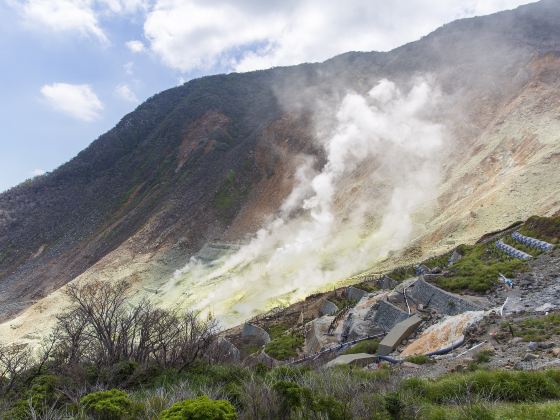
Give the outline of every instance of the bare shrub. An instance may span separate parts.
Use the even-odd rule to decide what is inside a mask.
[[[166,310],[154,307],[150,301],[144,299],[133,305],[127,302],[127,282],[121,281],[116,283],[94,282],[82,285],[73,284],[67,287],[66,293],[71,303],[71,309],[58,317],[56,332],[58,342],[54,350],[55,358],[66,366],[87,363],[97,366],[111,366],[122,361],[132,361],[142,365],[154,363],[163,368],[174,367],[181,371],[199,359],[215,338],[218,331],[217,322],[211,318],[203,319],[194,311]]]
[[[23,373],[29,370],[33,363],[33,358],[30,350],[26,344],[13,344],[9,345],[0,345],[0,389],[3,394],[11,391],[14,386]]]
[[[240,414],[240,419],[255,420],[272,420],[281,418],[281,404],[278,394],[274,391],[272,381],[253,375],[242,383],[241,403],[244,409]]]

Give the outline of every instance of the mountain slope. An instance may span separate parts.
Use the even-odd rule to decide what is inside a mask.
[[[32,180],[0,195],[0,314],[5,321],[30,306],[20,317],[1,326],[16,338],[34,333],[34,320],[56,310],[61,301],[60,287],[74,279],[128,279],[141,295],[146,289],[164,291],[157,296],[163,304],[202,302],[219,314],[236,313],[229,322],[237,321],[284,298],[287,302],[370,267],[380,270],[472,240],[489,230],[500,228],[532,214],[551,214],[560,210],[555,194],[559,173],[556,169],[559,152],[560,4],[547,0],[511,11],[450,23],[420,40],[386,53],[348,53],[319,64],[202,78],[153,96],[71,161],[49,174]],[[439,181],[425,184],[430,194],[420,197],[404,215],[411,220],[410,231],[396,242],[387,244],[394,231],[379,232],[388,214],[397,213],[390,200],[400,185],[392,182],[398,174],[414,166],[414,159],[385,154],[381,150],[360,159],[338,181],[330,212],[340,224],[327,232],[338,240],[330,244],[318,236],[289,267],[274,264],[274,251],[290,243],[283,234],[266,246],[268,255],[244,247],[243,262],[227,260],[220,274],[207,267],[181,282],[170,281],[174,271],[184,266],[208,241],[248,242],[258,230],[277,219],[301,227],[304,206],[276,219],[300,184],[302,167],[320,174],[329,160],[329,149],[321,139],[337,132],[338,112],[349,91],[364,96],[383,79],[389,79],[404,92],[397,102],[409,98],[419,79],[428,80],[430,110],[420,110],[413,117],[445,130],[440,147],[421,159],[433,163]],[[306,260],[317,260],[317,270],[305,271]],[[307,249],[331,246],[323,254]],[[257,274],[246,272],[252,261],[263,263],[253,265]],[[229,269],[235,276],[224,279]]]

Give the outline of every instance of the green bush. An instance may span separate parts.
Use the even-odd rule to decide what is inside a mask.
[[[466,395],[473,397],[486,398],[497,401],[522,402],[535,402],[560,398],[560,375],[544,371],[536,372],[512,371],[480,371],[464,374],[449,374],[435,381],[422,380],[417,378],[405,380],[401,385],[401,390],[420,397],[430,402],[439,404],[449,402]]]
[[[475,404],[451,406],[424,406],[422,412],[422,419],[431,420],[447,420],[451,419],[456,420],[542,420],[555,419],[559,418],[560,410],[560,403],[556,402],[541,403],[491,404]]]
[[[268,332],[270,337],[272,340],[281,336],[290,328],[290,326],[284,323],[276,323],[278,324],[271,325],[266,328],[267,332]]]
[[[297,350],[303,346],[304,342],[304,337],[300,334],[293,333],[291,334],[286,334],[278,337],[270,341],[265,347],[265,352],[270,356],[278,360],[286,360],[292,357],[296,357],[298,354]]]
[[[397,419],[401,418],[401,416],[405,408],[405,406],[402,400],[400,395],[396,392],[390,392],[385,395],[385,408],[392,418]]]
[[[560,335],[560,313],[552,313],[547,315],[537,317],[533,317],[512,323],[511,322],[503,323],[500,327],[500,333],[498,337],[503,336],[511,335],[511,331],[513,331],[514,336],[523,338],[524,341],[544,341],[549,339],[555,335]]]
[[[375,354],[377,351],[379,343],[379,340],[375,339],[371,339],[362,341],[347,349],[343,354],[353,354],[362,353]]]
[[[325,414],[326,418],[330,420],[345,420],[349,418],[348,414],[344,406],[341,402],[337,400],[333,397],[317,397],[313,402],[311,408],[314,413],[321,413]]]
[[[511,278],[516,272],[527,270],[527,263],[521,260],[512,258],[499,250],[492,244],[481,244],[470,247],[466,246],[462,247],[463,257],[451,267],[451,275],[438,278],[437,285],[446,290],[453,291],[460,291],[469,290],[481,293],[492,289],[498,282],[498,277],[499,273]]]
[[[277,393],[281,399],[282,411],[286,417],[287,416],[296,410],[308,405],[313,402],[311,391],[308,389],[300,386],[294,382],[286,381],[279,381],[273,385],[273,388]]]
[[[54,375],[41,375],[33,380],[30,387],[24,393],[24,398],[17,401],[10,410],[6,418],[17,420],[30,418],[30,405],[36,413],[42,413],[44,409],[49,407],[58,401],[61,395],[56,389],[61,383],[62,379]]]
[[[441,255],[430,258],[422,263],[424,265],[431,269],[433,269],[437,267],[442,268],[442,269],[448,266],[448,262],[451,255],[452,255],[452,251]]]
[[[237,415],[235,409],[231,403],[225,400],[210,400],[207,396],[203,396],[196,399],[182,401],[174,404],[168,409],[163,411],[160,415],[160,420],[232,420],[237,419]]]
[[[543,240],[553,244],[558,243],[560,236],[560,217],[546,217],[532,216],[520,227],[519,232],[524,235]]]
[[[141,405],[131,400],[126,392],[116,389],[101,391],[88,394],[80,399],[80,403],[86,412],[96,419],[104,420],[131,419],[135,418],[141,410]]]
[[[107,368],[103,369],[101,373],[102,377],[107,379],[109,382],[115,386],[118,386],[122,384],[127,383],[129,379],[133,376],[135,372],[138,368],[138,364],[136,362],[130,361],[125,360],[125,361],[118,362]]]
[[[431,362],[432,360],[429,356],[423,355],[414,355],[406,358],[405,360],[408,362],[416,364],[421,365]]]
[[[491,358],[494,354],[494,350],[483,350],[481,351],[475,355],[474,360],[478,363],[488,363],[491,359]]]
[[[416,272],[413,266],[409,266],[405,267],[400,267],[395,269],[389,273],[387,275],[394,280],[399,282],[416,276]]]
[[[309,368],[304,366],[300,366],[284,365],[275,368],[269,371],[267,375],[271,380],[276,381],[289,381],[293,382],[301,380],[304,376],[310,372]]]

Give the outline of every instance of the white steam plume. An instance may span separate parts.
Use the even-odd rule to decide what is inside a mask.
[[[414,223],[414,216],[433,203],[440,180],[440,156],[444,142],[444,131],[442,126],[429,120],[429,116],[438,100],[439,94],[427,81],[419,80],[405,93],[391,81],[382,80],[365,95],[348,92],[332,116],[332,121],[320,121],[317,127],[317,140],[325,152],[326,163],[319,172],[313,169],[315,161],[313,157],[306,157],[296,174],[297,183],[279,211],[278,216],[256,234],[255,238],[237,252],[209,267],[194,259],[163,287],[162,302],[181,300],[200,309],[212,310],[227,326],[236,323],[270,307],[300,299],[319,289],[370,267],[393,251],[401,250],[413,239],[418,223]]]

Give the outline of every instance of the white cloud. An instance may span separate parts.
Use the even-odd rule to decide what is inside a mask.
[[[95,12],[92,7],[92,2],[85,0],[28,0],[19,5],[19,9],[23,16],[27,24],[34,27],[39,26],[55,32],[78,32],[83,35],[92,36],[103,42],[107,42],[108,38],[100,26]]]
[[[528,0],[397,0],[390,2],[382,0],[348,0],[344,2],[326,2],[319,0],[271,0],[265,3],[255,0],[216,0],[211,2],[200,0],[158,0],[147,16],[144,26],[145,35],[150,42],[151,49],[170,67],[183,71],[195,69],[208,69],[217,66],[223,69],[243,71],[314,61],[321,61],[347,51],[387,50],[416,39],[445,23],[458,18],[490,13],[524,4]]]
[[[144,51],[144,44],[140,41],[136,40],[132,40],[127,42],[126,41],[126,45],[129,50],[134,53],[139,53],[143,51]]]
[[[85,84],[80,84],[55,83],[42,86],[41,91],[42,95],[52,107],[58,111],[65,113],[75,118],[85,121],[92,121],[98,118],[100,113],[103,109],[103,104],[89,85]]]
[[[138,103],[139,101],[135,94],[130,88],[129,86],[125,84],[120,84],[122,85],[118,85],[115,89],[116,94],[122,99],[129,102],[134,103]]]
[[[104,43],[108,43],[108,37],[99,22],[99,17],[121,15],[128,15],[148,10],[150,0],[25,0],[21,1],[13,0],[6,1],[19,12],[27,26],[33,29],[41,28],[54,32],[76,32],[86,36],[94,37]]]
[[[150,1],[146,0],[98,0],[97,2],[100,6],[105,7],[111,12],[116,14],[135,13],[139,11],[146,10],[149,6]]]

